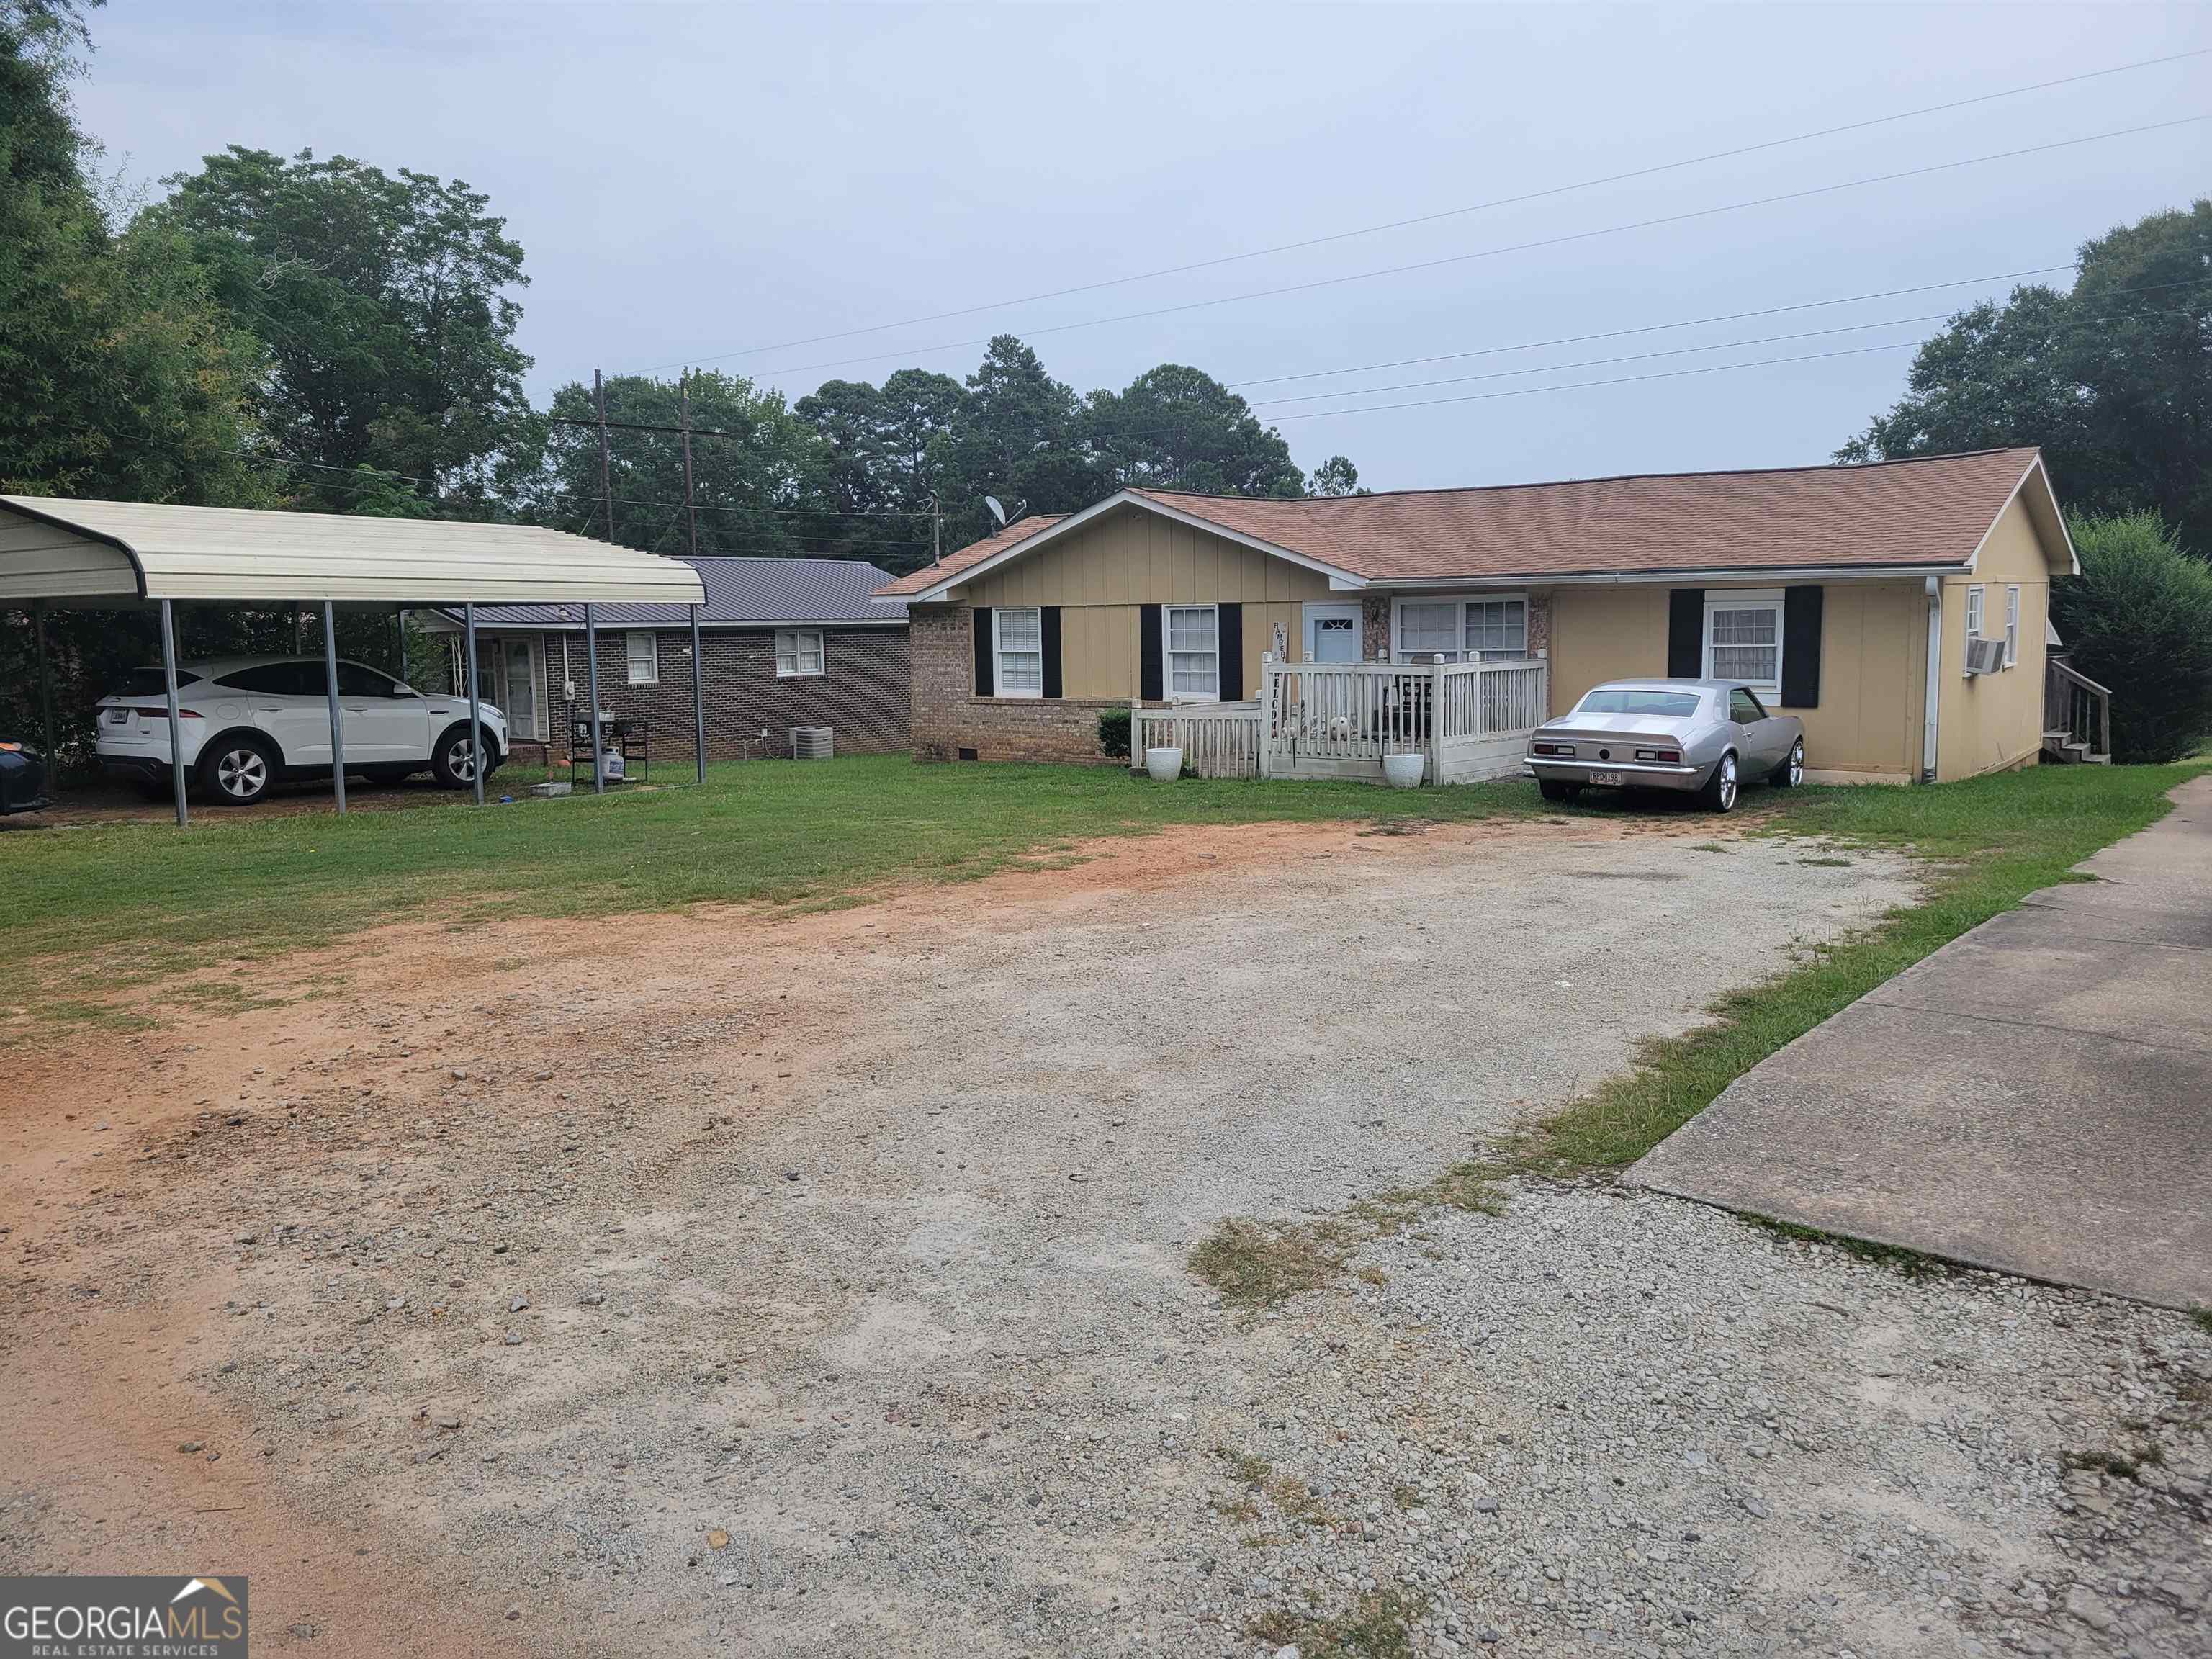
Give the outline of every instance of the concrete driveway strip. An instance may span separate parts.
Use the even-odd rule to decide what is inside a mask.
[[[2212,1305],[2212,775],[2183,785],[2169,817],[2080,866],[2096,880],[2046,889],[1966,934],[1754,1067],[1628,1173],[1629,1182],[1687,1198],[2023,1274],[2179,1307]]]

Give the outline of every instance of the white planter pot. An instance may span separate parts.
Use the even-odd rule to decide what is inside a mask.
[[[1183,752],[1180,747],[1147,748],[1145,751],[1146,764],[1150,776],[1156,781],[1165,782],[1176,781],[1182,775]]]
[[[1391,788],[1411,789],[1419,787],[1423,781],[1427,757],[1421,753],[1385,754],[1382,763],[1386,781]]]

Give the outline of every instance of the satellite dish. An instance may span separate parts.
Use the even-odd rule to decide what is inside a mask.
[[[1004,507],[996,496],[987,495],[984,499],[985,504],[998,526],[1003,529],[1007,522],[1007,515]]]

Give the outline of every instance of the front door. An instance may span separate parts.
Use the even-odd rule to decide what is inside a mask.
[[[1357,604],[1307,604],[1304,609],[1304,652],[1308,659],[1318,664],[1356,664],[1361,661],[1361,606]]]
[[[508,639],[501,643],[506,663],[506,692],[498,702],[506,716],[510,739],[536,736],[536,684],[530,643],[526,639]]]

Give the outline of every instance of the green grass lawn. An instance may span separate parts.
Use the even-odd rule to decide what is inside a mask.
[[[1114,769],[915,764],[902,757],[852,758],[825,763],[754,763],[710,767],[708,782],[474,808],[458,797],[419,810],[276,813],[199,811],[187,831],[161,821],[93,823],[0,835],[0,1009],[83,1018],[112,987],[316,945],[383,921],[433,917],[464,925],[504,915],[560,915],[678,908],[704,901],[806,906],[844,903],[894,881],[963,879],[1065,852],[1082,838],[1150,832],[1176,824],[1409,817],[1441,822],[1524,816],[1641,817],[1683,810],[1594,798],[1588,806],[1552,808],[1522,781],[1401,793],[1356,784],[1183,781],[1162,787]],[[1694,1094],[1710,1075],[1774,1033],[1816,1018],[2164,810],[2163,796],[2188,769],[2047,769],[1929,789],[1860,788],[1748,793],[1743,818],[1751,824],[1870,844],[1900,845],[1961,867],[1937,878],[1931,902],[1832,957],[1821,978],[1796,989],[1737,1047],[1706,1056],[1669,1100]]]
[[[672,909],[708,901],[805,906],[843,903],[896,879],[970,879],[1027,858],[1057,856],[1081,838],[1147,832],[1171,824],[1392,817],[1467,819],[1536,809],[1533,790],[1395,793],[1358,785],[1184,781],[1166,787],[1106,768],[919,765],[904,757],[855,757],[820,763],[763,762],[710,765],[707,781],[475,808],[459,795],[380,811],[371,792],[343,818],[327,810],[260,813],[199,807],[184,831],[164,819],[87,823],[0,833],[0,1006],[83,1017],[100,991],[185,969],[309,947],[379,922],[430,916],[465,923],[501,915],[564,915]]]

